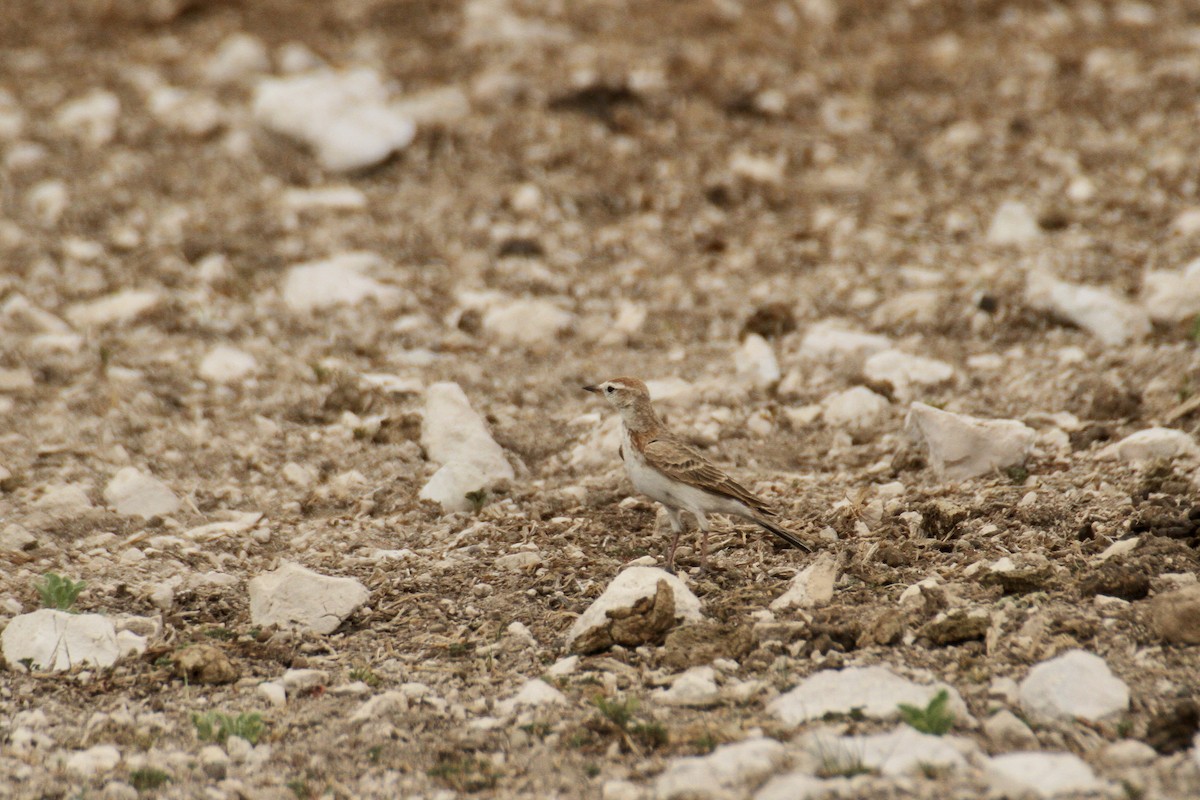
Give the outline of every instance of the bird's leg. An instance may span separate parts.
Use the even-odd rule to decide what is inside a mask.
[[[681,534],[683,530],[683,524],[680,512],[676,509],[669,507],[665,507],[668,513],[673,534],[672,540],[668,551],[667,560],[666,571],[672,574],[675,574],[674,563],[674,559],[677,545]]]
[[[699,527],[702,533],[701,551],[699,572],[703,576],[707,571],[708,541],[710,527],[706,515],[701,511],[694,512]]]

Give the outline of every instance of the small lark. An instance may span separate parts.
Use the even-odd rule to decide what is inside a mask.
[[[700,562],[701,572],[706,570],[709,527],[706,513],[718,513],[740,517],[754,522],[797,548],[811,549],[795,535],[769,519],[776,515],[764,501],[733,480],[699,453],[670,433],[654,411],[646,385],[638,379],[621,376],[597,385],[582,387],[587,391],[599,394],[622,415],[623,437],[620,454],[634,487],[666,507],[674,534],[667,557],[667,569],[673,572],[675,551],[683,528],[681,510],[693,513],[703,535]]]

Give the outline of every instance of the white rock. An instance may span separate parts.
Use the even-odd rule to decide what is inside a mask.
[[[782,766],[786,758],[786,748],[780,743],[770,738],[757,738],[721,746],[706,756],[673,759],[655,782],[655,795],[658,800],[673,800],[677,798],[722,800],[743,796],[758,782]]]
[[[71,334],[71,328],[63,320],[51,313],[35,305],[22,295],[12,293],[0,306],[0,324],[11,330],[49,334]]]
[[[539,679],[532,679],[525,683],[519,691],[513,696],[496,704],[496,713],[502,716],[511,716],[519,707],[531,707],[535,708],[550,705],[568,705],[567,699],[561,692],[544,681]]]
[[[821,671],[805,679],[796,687],[772,701],[767,709],[791,726],[823,717],[827,713],[849,714],[857,708],[864,716],[886,720],[898,718],[898,704],[907,704],[923,708],[943,689],[949,692],[948,710],[959,720],[967,718],[966,706],[954,688],[944,684],[924,685],[902,678],[881,665]]]
[[[896,776],[919,771],[927,766],[943,769],[958,769],[966,766],[966,761],[955,745],[953,737],[942,737],[922,733],[907,725],[900,725],[889,732],[862,736],[839,736],[827,730],[818,730],[804,738],[809,752],[821,760],[848,766],[853,764],[877,770],[884,776]]]
[[[486,490],[490,482],[487,476],[473,465],[455,462],[441,466],[431,477],[418,494],[419,498],[439,503],[445,512],[467,511],[475,509],[476,505],[467,495]]]
[[[220,44],[204,68],[204,76],[210,82],[216,84],[227,84],[241,81],[258,73],[267,72],[270,68],[270,59],[266,46],[257,38],[242,31],[227,36]]]
[[[861,360],[892,347],[892,341],[886,336],[849,330],[830,322],[820,322],[809,327],[799,345],[799,355],[804,359],[827,362],[840,359]]]
[[[288,669],[284,674],[282,681],[285,691],[290,697],[318,687],[329,685],[329,675],[327,671],[316,669]]]
[[[837,559],[831,553],[823,552],[814,561],[793,577],[787,590],[770,604],[770,610],[777,611],[793,607],[810,608],[826,604],[832,600],[835,584],[839,575]]]
[[[531,569],[543,563],[543,558],[536,552],[524,551],[504,555],[496,558],[494,563],[497,568],[518,571]]]
[[[65,183],[61,180],[49,179],[40,182],[31,187],[25,197],[25,204],[42,226],[52,227],[58,224],[70,201],[70,194]]]
[[[781,377],[779,365],[771,345],[759,334],[748,334],[736,353],[736,372],[750,381],[753,386],[764,389],[778,383]]]
[[[37,538],[25,528],[17,524],[9,524],[0,531],[0,551],[19,552],[35,548],[38,542]]]
[[[786,154],[781,153],[773,157],[756,156],[745,152],[736,152],[730,157],[729,167],[730,173],[736,177],[754,183],[769,185],[779,185],[783,180],[787,159]]]
[[[120,750],[116,747],[111,745],[97,745],[86,750],[73,752],[66,757],[64,765],[66,770],[73,775],[83,778],[90,778],[99,774],[113,771],[121,762]]]
[[[1032,451],[1037,433],[1019,421],[1009,420],[985,419],[943,411],[919,402],[913,402],[906,420],[906,429],[912,437],[927,447],[931,466],[940,477],[956,481],[990,473],[998,469],[1023,463]]]
[[[566,646],[568,651],[577,638],[591,634],[595,629],[608,625],[612,619],[626,616],[639,602],[656,595],[659,580],[665,580],[671,587],[674,597],[676,619],[688,622],[702,622],[701,602],[678,577],[659,568],[638,566],[628,568],[619,573],[600,596],[574,622],[567,635]]]
[[[807,772],[799,770],[773,777],[754,794],[753,800],[811,800],[823,796],[831,791],[831,782],[818,778]]]
[[[1060,796],[1103,791],[1107,786],[1096,777],[1091,768],[1074,754],[1031,752],[1000,755],[987,761],[985,769],[988,778],[995,791],[1018,794],[1031,793],[1042,798],[1052,798]]]
[[[546,674],[551,677],[564,677],[573,674],[577,671],[579,663],[579,655],[572,655],[561,659],[547,669]]]
[[[11,368],[0,368],[0,393],[21,392],[35,388],[35,381],[32,371],[27,367]]]
[[[1117,296],[1106,289],[1064,282],[1040,272],[1033,272],[1027,277],[1026,300],[1033,307],[1049,311],[1090,333],[1106,345],[1116,347],[1143,339],[1151,330],[1150,318],[1140,307]]]
[[[256,86],[252,111],[256,120],[267,128],[303,142],[311,147],[324,168],[335,171],[351,171],[378,164],[394,152],[410,144],[416,133],[414,122],[390,103],[388,90],[378,72],[367,69],[339,72],[323,69],[296,76],[264,79]]]
[[[67,516],[83,514],[94,508],[86,488],[78,484],[50,485],[34,504],[35,508],[52,513],[56,515]]]
[[[710,666],[698,666],[687,670],[675,678],[669,689],[655,692],[653,697],[656,702],[664,705],[701,708],[713,706],[720,700],[720,690],[715,681],[715,670]]]
[[[199,370],[200,376],[206,380],[215,383],[237,383],[257,369],[257,361],[252,355],[236,348],[225,345],[218,345],[207,354],[200,363]]]
[[[140,516],[147,519],[156,516],[165,516],[175,513],[180,507],[180,500],[165,484],[153,477],[145,474],[133,467],[125,467],[118,471],[108,484],[104,490],[105,501],[116,509],[117,513],[127,516]]]
[[[263,682],[256,687],[258,692],[272,707],[283,707],[286,703],[286,691],[282,685],[276,682]]]
[[[986,235],[989,243],[998,245],[1021,244],[1037,239],[1041,236],[1041,231],[1036,219],[1027,206],[1021,202],[1009,200],[999,206],[993,216]]]
[[[9,668],[15,670],[23,669],[21,662],[27,660],[37,668],[44,670],[65,671],[77,666],[87,665],[107,668],[118,660],[120,652],[115,626],[107,617],[96,614],[73,614],[53,609],[41,609],[34,612],[14,617],[0,635],[0,645]]]
[[[1181,271],[1169,270],[1150,271],[1145,274],[1141,290],[1141,304],[1152,320],[1165,323],[1174,323],[1192,319],[1200,314],[1200,258],[1196,258]]]
[[[289,269],[283,288],[283,300],[292,312],[299,314],[308,314],[314,311],[339,305],[357,305],[370,299],[385,307],[394,307],[403,301],[404,293],[398,288],[380,283],[365,273],[385,266],[384,260],[375,254],[363,252],[348,252],[335,255],[328,259],[296,265]]]
[[[823,420],[828,424],[835,427],[842,427],[855,431],[867,431],[877,426],[887,412],[890,405],[887,399],[864,386],[856,386],[850,389],[827,396],[821,402]]]
[[[1019,718],[1014,714],[1006,709],[1002,709],[983,722],[983,730],[994,749],[1005,750],[1032,750],[1038,748],[1038,739],[1032,730]]]
[[[481,321],[484,331],[502,342],[527,346],[552,346],[560,334],[570,329],[576,319],[573,314],[560,308],[550,300],[534,298],[520,298],[494,305],[485,312]]]
[[[440,125],[444,126],[468,117],[472,108],[467,93],[457,86],[444,86],[433,88],[414,94],[408,95],[393,104],[394,111],[406,117],[419,127]]]
[[[1107,718],[1126,710],[1129,705],[1129,691],[1126,685],[1112,674],[1103,658],[1081,650],[1072,650],[1036,665],[1020,684],[1020,701],[1022,709],[1030,720],[1041,722],[1081,718],[1093,722]]]
[[[366,602],[371,593],[355,579],[325,576],[294,563],[286,563],[275,571],[256,577],[249,582],[250,609],[252,623],[258,625],[274,625],[281,628],[293,628],[323,634],[331,633],[355,610]]]
[[[615,779],[605,781],[601,788],[601,800],[644,800],[644,794],[640,786],[630,781]]]
[[[227,775],[230,759],[226,752],[220,745],[210,744],[201,748],[198,754],[198,759],[203,772],[210,778],[217,780],[223,780]]]
[[[232,762],[236,764],[241,764],[246,762],[250,757],[253,751],[253,745],[247,740],[239,736],[232,735],[227,738],[225,744],[225,748]]]
[[[83,96],[64,103],[55,113],[54,122],[64,133],[93,147],[101,147],[112,141],[116,134],[117,126],[121,111],[119,98],[111,92],[97,89]]]
[[[1151,764],[1158,758],[1158,754],[1149,744],[1133,739],[1125,739],[1103,745],[1099,754],[1098,763],[1106,767],[1122,769],[1144,766]]]
[[[1105,448],[1100,455],[1105,458],[1115,458],[1121,461],[1133,463],[1172,459],[1197,455],[1200,451],[1193,437],[1185,431],[1169,428],[1156,427],[1135,432],[1115,444]]]
[[[892,349],[876,353],[868,358],[863,366],[863,376],[872,382],[891,386],[896,397],[901,400],[910,400],[914,393],[914,388],[934,386],[950,381],[954,378],[955,372],[952,366],[942,361],[913,355]]]
[[[223,123],[224,112],[220,104],[213,98],[201,93],[168,86],[161,86],[152,90],[147,99],[147,104],[152,116],[170,130],[198,137],[208,136],[218,129]]]
[[[514,479],[514,472],[502,449],[493,439],[484,420],[475,412],[462,389],[455,382],[434,383],[427,389],[421,435],[421,442],[431,460],[441,464],[458,464],[472,466],[490,482]]]
[[[121,630],[117,632],[116,636],[120,658],[136,657],[145,653],[148,648],[148,642],[146,637],[137,634],[129,630]]]
[[[548,44],[567,44],[572,38],[570,30],[560,25],[552,25],[537,18],[519,16],[512,10],[510,0],[468,0],[463,9],[463,23],[461,29],[461,43],[468,48],[503,45],[513,45],[527,48]]]
[[[120,324],[130,322],[159,305],[164,298],[158,291],[125,289],[98,299],[73,305],[67,308],[66,315],[71,323],[79,327],[98,327],[110,324]]]
[[[360,723],[386,716],[407,711],[409,704],[409,696],[403,691],[390,690],[367,700],[350,716],[350,723]]]

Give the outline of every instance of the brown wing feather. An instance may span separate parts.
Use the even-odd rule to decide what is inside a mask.
[[[648,463],[670,477],[714,494],[725,496],[743,503],[759,513],[774,516],[773,512],[763,500],[735,481],[698,452],[675,439],[660,436],[646,443],[644,447],[644,457]]]

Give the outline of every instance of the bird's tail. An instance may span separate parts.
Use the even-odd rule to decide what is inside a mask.
[[[774,534],[785,541],[793,547],[807,551],[812,553],[812,547],[805,543],[795,534],[769,520],[759,516],[754,516],[749,518],[758,525]]]

